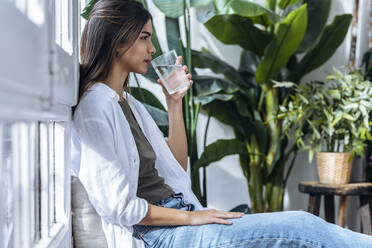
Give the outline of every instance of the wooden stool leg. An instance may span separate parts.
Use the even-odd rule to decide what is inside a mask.
[[[309,212],[317,216],[319,216],[319,212],[320,206],[321,195],[316,195],[310,194],[309,198],[308,211]]]
[[[371,200],[367,198],[369,197],[362,195],[364,196],[360,196],[360,200],[361,204],[366,203],[364,206],[361,206],[361,219],[362,233],[369,234],[367,235],[372,235],[372,222],[370,206],[371,206]]]
[[[331,223],[335,223],[335,215],[334,210],[335,212],[334,201],[334,196],[332,195],[325,195],[324,198],[325,216],[326,221]]]
[[[339,219],[339,224],[341,227],[345,227],[346,222],[346,218],[347,202],[347,197],[343,195],[340,198],[340,202]]]

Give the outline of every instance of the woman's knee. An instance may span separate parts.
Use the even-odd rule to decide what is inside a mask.
[[[325,222],[323,219],[313,214],[306,211],[300,210],[296,210],[294,211],[290,211],[288,212],[292,212],[293,218],[295,218],[299,221],[303,221],[305,223],[303,224],[310,223],[312,224],[319,223],[317,224]]]

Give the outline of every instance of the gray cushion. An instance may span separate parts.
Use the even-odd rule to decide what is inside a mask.
[[[95,247],[106,248],[107,244],[102,227],[101,219],[90,202],[86,191],[80,181],[77,177],[71,177],[71,196],[72,218],[72,231],[74,246],[76,248],[93,248]]]

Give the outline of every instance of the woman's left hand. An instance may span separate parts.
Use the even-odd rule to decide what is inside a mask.
[[[177,104],[182,103],[182,99],[186,93],[192,85],[193,84],[193,80],[191,80],[192,76],[190,73],[185,76],[190,80],[190,85],[172,94],[169,94],[163,84],[160,78],[157,81],[162,87],[164,93],[166,97],[166,101],[168,106],[171,104]],[[185,65],[182,67],[186,74],[188,70],[188,67]],[[182,64],[182,56],[179,56],[178,59],[181,64]]]

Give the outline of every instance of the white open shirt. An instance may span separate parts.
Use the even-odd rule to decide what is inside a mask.
[[[148,204],[146,200],[136,196],[140,161],[135,141],[128,123],[119,104],[119,95],[112,89],[104,83],[96,83],[84,94],[75,110],[72,122],[72,174],[78,177],[86,190],[90,201],[101,217],[103,229],[109,248],[128,247],[144,247],[144,243],[132,237],[132,226],[140,222],[146,215],[148,208]],[[162,133],[150,115],[142,104],[128,93],[130,107],[141,129],[155,151],[157,158],[155,162],[155,167],[168,185],[176,192],[182,192],[186,202],[194,204],[196,210],[204,209],[191,190],[191,182],[189,177],[173,155]]]

